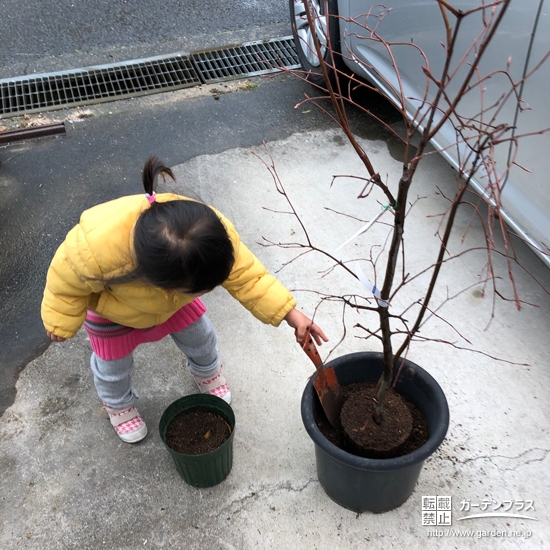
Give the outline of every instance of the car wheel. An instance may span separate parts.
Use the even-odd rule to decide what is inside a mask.
[[[289,0],[291,20],[296,50],[303,69],[307,74],[306,79],[313,84],[325,87],[322,71],[313,40],[313,32],[317,35],[321,48],[321,52],[325,61],[334,67],[327,66],[327,70],[333,83],[337,72],[333,69],[343,68],[340,53],[339,23],[337,17],[337,0]],[[314,30],[308,23],[305,5],[305,1],[309,1],[310,11],[314,21]],[[329,50],[328,43],[331,47]]]

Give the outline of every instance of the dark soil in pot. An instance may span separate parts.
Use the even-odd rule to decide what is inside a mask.
[[[198,409],[191,411],[184,411],[175,416],[170,422],[166,430],[166,444],[172,449],[182,454],[189,455],[198,455],[207,453],[213,451],[221,446],[231,436],[231,428],[227,422],[220,416],[214,413]]]
[[[427,423],[422,415],[414,405],[393,390],[387,393],[384,400],[385,410],[384,421],[379,425],[372,420],[372,404],[375,393],[375,382],[364,382],[342,386],[344,401],[340,418],[340,425],[336,428],[330,425],[322,411],[317,414],[315,420],[320,430],[327,439],[346,452],[367,458],[393,458],[406,455],[421,447],[428,439],[429,435]]]

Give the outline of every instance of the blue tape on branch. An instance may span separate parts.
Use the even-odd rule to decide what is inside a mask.
[[[377,300],[379,306],[387,308],[389,305],[389,303],[381,298],[381,294],[379,289],[368,279],[362,270],[358,262],[355,267],[355,272],[360,281],[367,290],[372,293]]]

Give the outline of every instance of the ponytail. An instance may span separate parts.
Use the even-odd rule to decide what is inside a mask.
[[[167,175],[174,181],[176,181],[171,169],[163,165],[162,161],[156,156],[152,155],[147,160],[144,166],[142,174],[142,181],[145,192],[152,196],[154,193],[156,180],[158,175],[161,174],[164,182]]]

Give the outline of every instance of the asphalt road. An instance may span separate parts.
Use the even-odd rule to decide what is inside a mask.
[[[0,79],[34,73],[47,72],[139,58],[222,45],[249,40],[278,37],[291,32],[286,0],[167,0],[160,2],[147,0],[0,0]]]

